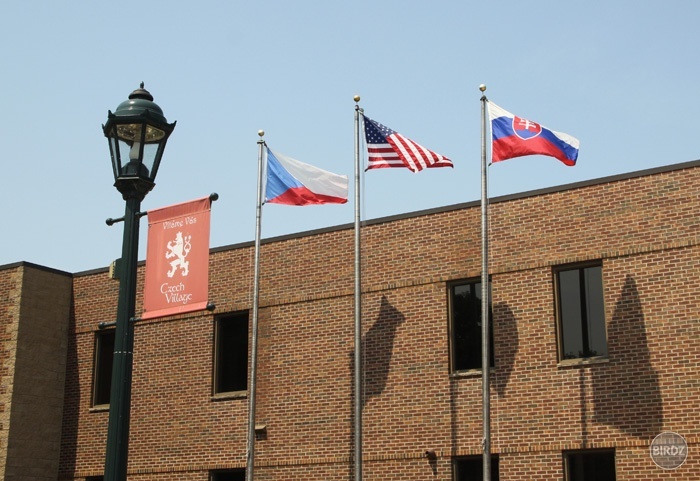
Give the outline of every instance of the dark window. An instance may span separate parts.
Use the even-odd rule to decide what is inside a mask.
[[[104,480],[104,476],[91,476],[85,478],[85,481],[102,481]]]
[[[218,317],[215,321],[215,343],[214,366],[214,394],[229,392],[242,391],[247,390],[248,356],[248,313],[228,315]]]
[[[228,470],[226,471],[215,471],[210,473],[210,481],[245,481],[245,470]]]
[[[588,358],[598,356],[607,356],[607,349],[603,299],[602,270],[601,265],[591,265],[567,269],[557,270],[556,275],[558,294],[558,307],[561,359],[569,359]]]
[[[589,452],[574,452],[565,454],[565,459],[566,481],[616,481],[615,468],[615,456],[613,451],[591,451]]]
[[[454,480],[457,481],[483,481],[483,456],[468,456],[470,457],[460,458],[455,461],[454,468],[455,473]],[[491,481],[499,481],[499,461],[497,456],[491,456]]]
[[[93,388],[93,406],[106,405],[110,404],[110,399],[112,372],[115,338],[115,329],[108,329],[96,332],[95,340],[94,363]]]
[[[472,281],[472,282],[450,285],[451,356],[452,371],[459,371],[482,368],[482,348],[481,344],[482,332],[482,285],[480,281]],[[494,367],[493,330],[493,323],[489,325],[490,345],[490,365]],[[492,319],[490,308],[490,318]]]

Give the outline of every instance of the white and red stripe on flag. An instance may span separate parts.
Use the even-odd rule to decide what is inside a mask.
[[[453,167],[452,162],[447,158],[430,150],[377,122],[365,116],[365,131],[368,150],[368,169],[399,167],[407,168],[413,172],[418,172],[425,168],[442,167]]]

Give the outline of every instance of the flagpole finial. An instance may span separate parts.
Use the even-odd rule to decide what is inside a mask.
[[[486,86],[485,84],[480,84],[479,89],[481,92],[485,92],[487,87]]]
[[[357,104],[361,99],[359,95],[355,95],[353,98],[353,99]]]
[[[259,137],[261,137],[262,138],[265,134],[264,130],[259,130],[258,133]]]

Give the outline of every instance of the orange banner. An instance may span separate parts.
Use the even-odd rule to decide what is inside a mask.
[[[145,319],[177,314],[205,309],[208,302],[208,273],[211,199],[207,197],[188,202],[148,211],[149,220],[144,293],[144,311],[141,317]]]

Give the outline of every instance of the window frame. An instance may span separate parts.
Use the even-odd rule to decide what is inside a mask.
[[[112,328],[106,328],[94,332],[93,361],[93,371],[91,397],[91,406],[94,408],[104,408],[109,407],[110,403],[115,339],[116,329]],[[111,337],[111,344],[112,348],[107,358],[103,357],[106,355],[104,342],[107,337]],[[108,360],[109,368],[103,367],[103,361]],[[102,398],[106,389],[106,400]],[[105,382],[104,376],[109,376]]]
[[[482,372],[481,357],[481,325],[479,328],[478,343],[479,349],[479,367],[467,367],[458,369],[456,365],[458,357],[457,329],[455,325],[455,289],[462,286],[473,286],[476,292],[481,293],[481,277],[477,278],[470,278],[458,280],[447,283],[448,311],[449,357],[449,365],[450,373],[454,375],[469,374],[473,373],[476,374]],[[489,276],[489,329],[490,347],[489,351],[490,357],[490,369],[495,369],[494,328],[492,285],[491,279]],[[481,324],[481,297],[479,294],[479,303],[478,308],[479,324]]]
[[[250,320],[249,311],[238,311],[214,316],[213,337],[212,379],[212,396],[217,397],[238,397],[247,395],[249,371],[249,353],[250,345],[249,338]],[[225,381],[221,378],[226,374],[222,372],[223,354],[221,347],[222,337],[222,323],[239,321],[245,323],[245,327],[240,329],[240,333],[245,332],[244,338],[245,348],[243,353],[238,352],[240,359],[245,359],[244,366],[239,374],[243,374],[245,378],[245,386],[239,386],[243,389],[232,389],[228,390],[221,384]],[[226,377],[231,377],[229,373]]]
[[[566,481],[590,481],[588,480],[579,480],[572,477],[571,468],[571,457],[576,456],[597,455],[601,455],[608,454],[612,455],[613,471],[613,480],[617,480],[617,462],[615,449],[589,449],[587,450],[580,450],[562,451],[562,457],[564,474],[563,479]],[[583,458],[581,461],[585,464],[585,460]],[[600,466],[599,462],[593,464]],[[597,475],[595,479],[598,479]]]
[[[582,263],[560,265],[553,267],[554,300],[557,341],[558,359],[560,363],[569,364],[578,364],[592,361],[607,360],[609,354],[608,343],[608,325],[606,313],[603,263],[601,259]],[[581,329],[577,333],[581,340],[583,355],[568,358],[565,351],[565,330],[563,310],[561,278],[562,272],[579,271],[578,279],[580,296],[579,300],[581,304]],[[588,290],[580,281],[586,269],[600,268],[600,310],[602,318],[602,331],[604,335],[605,354],[596,354],[588,337],[592,322],[586,306],[590,297]]]
[[[208,481],[220,481],[219,475],[235,474],[240,476],[241,480],[245,480],[246,469],[242,468],[240,469],[231,469],[217,470],[213,470],[209,472]]]
[[[483,455],[471,455],[467,456],[460,456],[452,459],[452,481],[460,481],[460,468],[459,463],[465,461],[472,461],[478,464],[480,473],[475,476],[480,481],[483,479]],[[499,481],[500,477],[499,460],[499,455],[496,453],[491,453],[491,481]]]

